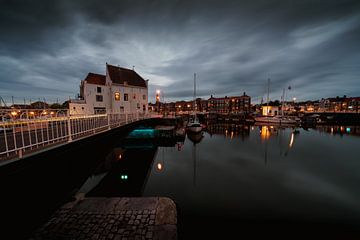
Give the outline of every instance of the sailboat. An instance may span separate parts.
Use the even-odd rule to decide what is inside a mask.
[[[187,125],[187,130],[194,133],[200,133],[202,131],[202,127],[196,115],[196,73],[194,73],[194,94],[193,105],[194,107],[192,117]]]
[[[296,123],[298,122],[294,119],[289,118],[284,116],[284,102],[285,88],[283,91],[282,102],[281,111],[281,115],[275,115],[273,116],[265,115],[257,117],[254,118],[255,122],[263,123],[268,124],[290,125],[298,124]],[[268,113],[269,109],[269,91],[270,79],[268,79],[268,84],[267,103],[267,108],[266,112]]]

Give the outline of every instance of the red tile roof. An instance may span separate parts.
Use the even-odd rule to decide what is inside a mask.
[[[128,85],[144,87],[147,87],[146,84],[145,80],[133,70],[128,69],[107,64],[107,68],[109,75],[110,78],[113,83],[122,84],[124,84],[126,81]]]
[[[104,75],[92,73],[88,73],[87,77],[85,79],[86,82],[91,84],[104,85],[105,85],[106,81],[106,76]]]

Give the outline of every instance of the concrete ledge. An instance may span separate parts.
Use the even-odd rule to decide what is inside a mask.
[[[174,202],[169,198],[165,198],[163,197],[158,199],[156,210],[157,214],[156,215],[155,225],[165,225],[169,224],[172,225],[176,225],[177,223],[177,215],[176,206]]]
[[[171,199],[160,197],[138,198],[85,198],[79,195],[74,202],[68,203],[61,207],[46,224],[36,231],[31,239],[130,239],[177,239],[177,216],[176,205]]]

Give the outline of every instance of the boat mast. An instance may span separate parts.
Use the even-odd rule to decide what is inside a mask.
[[[285,88],[283,88],[283,92],[282,101],[281,109],[282,117],[284,116],[284,102],[285,92]]]
[[[195,115],[196,118],[196,73],[194,73],[194,88],[193,103],[193,108]]]
[[[267,99],[267,104],[266,117],[268,115],[269,109],[269,96],[270,82],[270,77],[268,80],[268,84]]]

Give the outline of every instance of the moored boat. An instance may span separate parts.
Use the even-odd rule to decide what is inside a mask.
[[[202,131],[202,127],[196,115],[196,81],[196,74],[194,73],[194,107],[193,117],[192,117],[187,125],[187,130],[196,133],[198,133]]]
[[[298,123],[295,119],[293,119],[281,116],[262,116],[258,117],[255,117],[255,121],[258,122],[262,123],[277,124],[294,124],[294,125]]]
[[[200,123],[199,122],[195,120],[196,121],[190,122],[187,126],[187,130],[192,132],[197,133],[202,131],[202,127]]]

